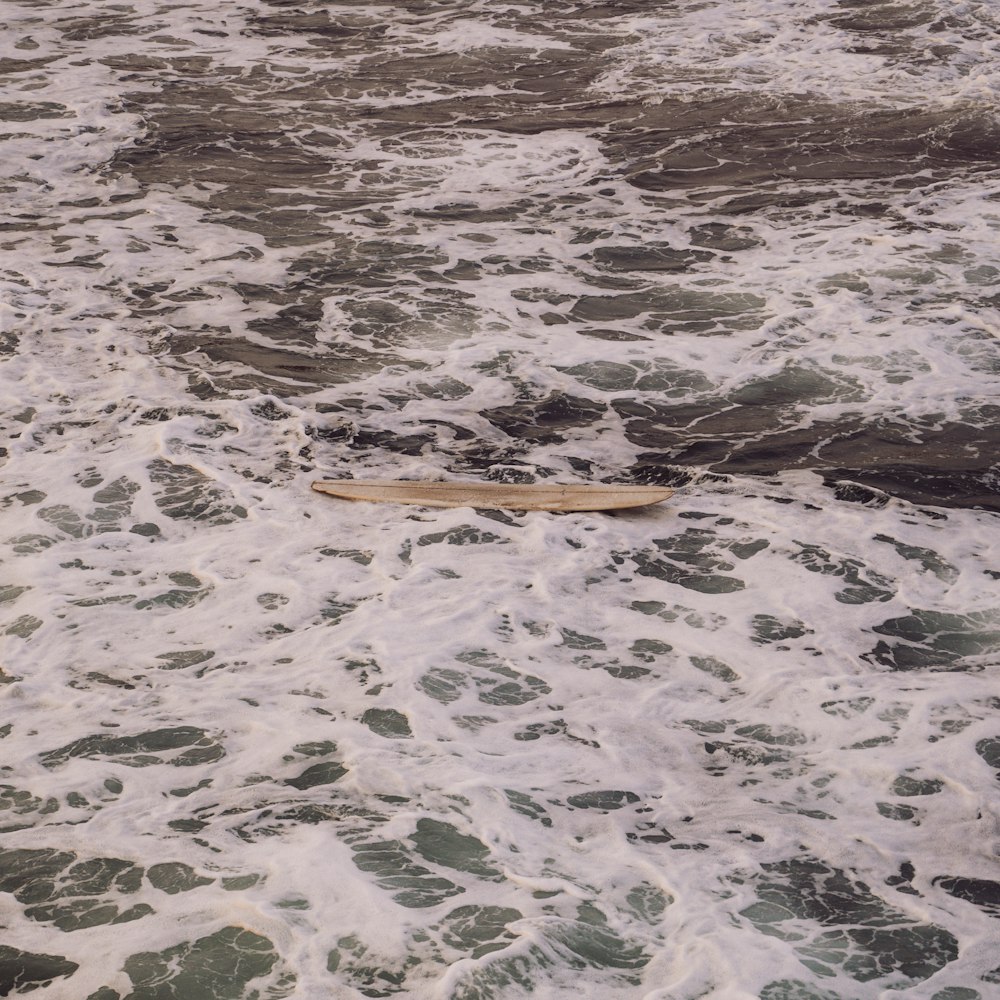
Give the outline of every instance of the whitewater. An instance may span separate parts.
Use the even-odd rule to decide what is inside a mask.
[[[324,2],[320,0],[6,0],[0,4],[0,637],[0,992],[56,1000],[311,1000],[315,998],[717,1000],[987,1000],[1000,996],[1000,531],[1000,118],[996,4],[651,0]],[[314,479],[667,484],[677,491],[665,504],[605,514],[426,508],[346,502],[311,491]]]

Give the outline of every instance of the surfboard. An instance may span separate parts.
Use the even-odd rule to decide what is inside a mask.
[[[658,486],[606,484],[516,484],[487,482],[379,480],[353,480],[313,481],[314,490],[348,500],[408,504],[429,507],[471,507],[489,509],[560,511],[593,511],[632,508],[658,503],[673,495],[673,489]]]

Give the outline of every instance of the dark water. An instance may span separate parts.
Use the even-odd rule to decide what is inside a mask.
[[[750,62],[774,26],[719,39],[717,60],[641,63],[646,16],[669,33],[673,9],[657,4],[581,4],[554,12],[536,4],[500,10],[439,4],[340,6],[271,4],[202,29],[205,47],[167,40],[104,61],[123,74],[125,107],[141,116],[144,132],[112,164],[145,190],[180,190],[215,222],[283,249],[284,270],[275,282],[234,282],[227,291],[244,305],[234,323],[183,324],[171,338],[176,351],[250,366],[229,384],[289,394],[345,383],[392,365],[420,371],[419,348],[471,337],[506,348],[511,336],[543,339],[554,354],[584,350],[610,363],[548,368],[519,383],[516,357],[494,372],[452,372],[458,382],[501,377],[509,400],[501,407],[482,407],[475,392],[449,404],[450,424],[494,427],[487,446],[438,423],[402,418],[393,429],[373,427],[358,413],[350,445],[360,452],[433,450],[461,470],[532,460],[537,442],[569,443],[581,428],[610,420],[641,454],[619,476],[667,478],[676,466],[758,476],[805,468],[919,502],[997,509],[997,406],[971,376],[958,399],[937,385],[925,337],[945,353],[996,357],[994,335],[954,317],[996,315],[996,268],[963,243],[960,226],[939,217],[938,205],[996,175],[1000,137],[993,102],[938,95],[927,81],[993,35],[988,23],[928,3],[833,6],[806,23],[816,32],[838,30],[829,73],[842,86],[852,57],[867,53],[903,77],[846,99],[776,87],[762,59],[759,88],[742,87],[723,68],[736,45]],[[179,294],[170,278],[130,290],[136,316],[170,317]],[[124,17],[73,27],[80,38],[149,36],[145,21]],[[873,339],[882,358],[823,357],[822,342]],[[415,374],[378,407],[397,408],[429,391]],[[528,177],[492,173],[491,150],[528,166]],[[677,11],[677,30],[717,17],[711,6]],[[671,364],[679,339],[686,355],[723,356],[715,365]],[[599,342],[642,344],[634,368]],[[846,242],[856,244],[848,273],[830,273]],[[533,137],[555,137],[564,152],[537,151]],[[449,162],[464,162],[476,176],[449,180]],[[219,294],[196,284],[181,293],[185,302]],[[892,256],[856,247],[889,241]],[[884,384],[911,386],[883,401]],[[560,369],[581,381],[566,392]],[[443,31],[461,44],[434,42]]]

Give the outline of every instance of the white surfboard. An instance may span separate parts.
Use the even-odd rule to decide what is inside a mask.
[[[487,482],[379,480],[353,480],[313,481],[312,489],[344,499],[417,505],[429,507],[471,507],[489,509],[564,511],[593,511],[631,508],[657,503],[667,499],[673,494],[673,489],[658,486],[606,484],[515,484]]]

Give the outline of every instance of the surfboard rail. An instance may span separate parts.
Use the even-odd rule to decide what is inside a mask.
[[[385,502],[443,508],[462,507],[495,509],[557,511],[594,511],[633,508],[658,503],[669,498],[674,492],[670,487],[598,483],[590,484],[555,484],[547,483],[521,484],[488,482],[346,479],[313,481],[312,488],[317,491],[352,501]]]

